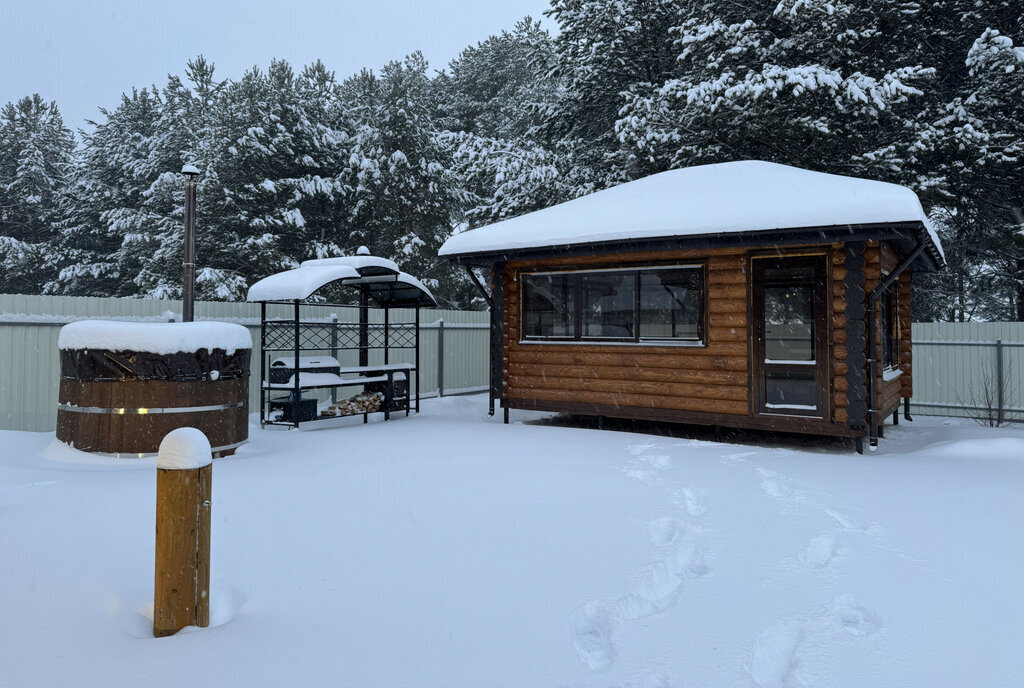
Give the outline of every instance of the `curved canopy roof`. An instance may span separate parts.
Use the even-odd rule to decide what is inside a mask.
[[[432,293],[419,280],[404,272],[400,272],[396,275],[373,275],[354,280],[347,280],[342,283],[346,286],[358,287],[365,289],[370,297],[377,301],[381,306],[424,306],[431,307],[437,305]]]
[[[252,285],[248,292],[247,301],[303,300],[318,289],[331,282],[343,279],[358,279],[360,276],[356,269],[347,265],[336,265],[334,266],[302,266],[266,277]]]
[[[300,267],[322,267],[343,265],[351,267],[358,271],[361,276],[388,274],[396,275],[401,272],[396,263],[388,259],[369,255],[358,255],[354,256],[347,256],[308,260],[301,263]]]
[[[430,291],[417,279],[399,270],[397,264],[388,259],[366,255],[358,255],[305,261],[299,267],[269,276],[252,285],[248,291],[247,302],[304,300],[328,283],[338,282],[343,286],[364,291],[380,305],[386,307],[436,306],[436,302]]]
[[[816,172],[779,164],[759,161],[737,161],[672,170],[632,181],[551,207],[451,236],[438,253],[443,257],[483,256],[555,247],[650,240],[724,236],[737,233],[764,233],[796,229],[823,229],[823,240],[828,228],[847,229],[852,226],[910,223],[926,228],[932,254],[942,265],[943,251],[915,193],[906,187],[878,181]]]

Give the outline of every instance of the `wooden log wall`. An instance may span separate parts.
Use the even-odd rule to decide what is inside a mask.
[[[845,373],[843,384],[845,389],[846,407],[846,422],[852,431],[861,435],[865,432],[867,411],[865,378],[866,372],[866,328],[864,276],[865,260],[864,256],[865,246],[863,242],[851,242],[844,245],[844,296],[845,308],[843,312],[846,356],[844,363]]]
[[[846,288],[845,281],[847,270],[845,266],[846,256],[843,244],[834,244],[830,251],[831,273],[831,311],[829,315],[832,328],[832,419],[839,423],[847,423],[849,417],[847,411],[848,398],[846,392],[848,384],[846,377],[847,369],[846,360],[847,354],[846,341],[847,337],[846,328],[847,318],[845,314],[846,303],[845,296]]]
[[[913,395],[911,323],[911,274],[908,269],[898,278],[899,288],[898,295],[899,327],[900,331],[899,350],[900,367],[902,374],[900,378],[901,388],[901,397],[910,399]]]
[[[505,272],[503,322],[504,366],[503,389],[506,398],[543,402],[675,410],[738,416],[750,415],[749,339],[747,318],[748,286],[747,249],[722,249],[711,251],[679,251],[667,253],[638,253],[509,263]],[[673,346],[530,343],[520,343],[520,270],[638,265],[666,262],[707,262],[708,290],[707,346]]]
[[[506,267],[501,290],[502,352],[501,397],[527,403],[650,409],[732,416],[755,416],[752,408],[751,347],[748,318],[750,257],[765,252],[757,247],[728,249],[622,254],[509,262]],[[538,270],[638,266],[663,263],[707,263],[707,347],[521,342],[520,272]],[[854,423],[849,417],[850,385],[858,386],[858,408],[867,407],[866,363],[851,371],[847,341],[852,332],[860,339],[856,360],[864,361],[867,355],[867,297],[879,282],[883,271],[895,269],[900,259],[890,248],[876,241],[857,244],[853,255],[846,244],[787,248],[787,254],[827,251],[828,262],[830,361],[827,422],[864,429],[864,418]],[[910,370],[910,276],[907,272],[898,279],[901,378],[883,384],[881,365],[878,372],[884,410],[891,412],[912,389]],[[875,337],[881,345],[881,330],[878,326]]]
[[[911,396],[912,388],[911,366],[910,319],[910,271],[905,271],[897,279],[895,287],[897,291],[897,324],[899,332],[898,352],[899,366],[902,373],[898,378],[886,382],[883,378],[883,366],[878,364],[879,388],[882,395],[882,416],[881,421],[898,409],[902,398]],[[882,273],[888,273],[896,269],[901,261],[900,257],[886,243],[878,247],[875,241],[879,258],[879,265]],[[876,331],[879,355],[881,356],[883,334],[881,328],[881,313],[879,310]],[[878,276],[874,284],[881,280]]]

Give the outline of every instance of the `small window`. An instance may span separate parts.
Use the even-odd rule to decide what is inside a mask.
[[[525,314],[524,331],[527,338],[573,338],[576,291],[575,281],[572,275],[565,273],[529,275],[524,277],[524,294]]]
[[[639,336],[641,340],[681,339],[694,341],[701,339],[700,323],[703,300],[703,276],[701,268],[680,268],[668,270],[648,270],[640,273],[640,297]]]
[[[607,272],[581,273],[583,310],[582,317],[583,338],[635,340],[636,300],[636,271],[628,272]]]
[[[883,367],[888,368],[899,367],[899,349],[898,302],[895,283],[883,293],[880,302],[880,325],[882,356]]]
[[[668,267],[523,274],[523,339],[556,339],[578,341],[641,342],[702,342],[704,332],[704,268],[700,266],[674,266]]]

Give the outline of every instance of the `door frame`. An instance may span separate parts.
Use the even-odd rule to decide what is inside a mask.
[[[827,420],[830,416],[829,402],[830,376],[828,312],[828,253],[785,256],[751,256],[751,389],[754,415],[771,416],[792,416]],[[764,273],[767,268],[810,267],[814,269],[813,303],[814,307],[814,366],[816,393],[816,406],[815,410],[789,409],[770,409],[766,407],[766,373],[771,372],[804,372],[809,366],[803,365],[765,364]]]

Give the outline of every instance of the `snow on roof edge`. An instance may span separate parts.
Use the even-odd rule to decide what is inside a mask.
[[[363,284],[388,283],[401,283],[417,289],[436,305],[436,299],[428,288],[416,278],[397,269],[397,265],[387,259],[378,259],[374,258],[372,262],[360,263],[361,266],[388,267],[388,263],[396,266],[396,274],[361,276],[352,262],[334,262],[325,264],[317,262],[304,263],[299,267],[269,276],[252,285],[248,292],[246,300],[250,302],[288,300],[303,300],[328,283],[338,281],[343,286],[357,286]],[[364,256],[352,257],[360,259]]]
[[[439,249],[439,256],[446,258],[557,246],[669,238],[712,236],[719,234],[914,222],[923,224],[939,258],[944,262],[944,250],[915,193],[906,187],[879,181],[817,172],[763,161],[739,161],[679,169],[648,176],[540,210],[454,235]]]
[[[401,271],[398,265],[392,260],[380,257],[367,255],[358,255],[354,256],[343,256],[327,258],[306,260],[301,263],[299,267],[323,267],[337,265],[346,265],[360,271],[370,267],[384,268],[397,274]]]

